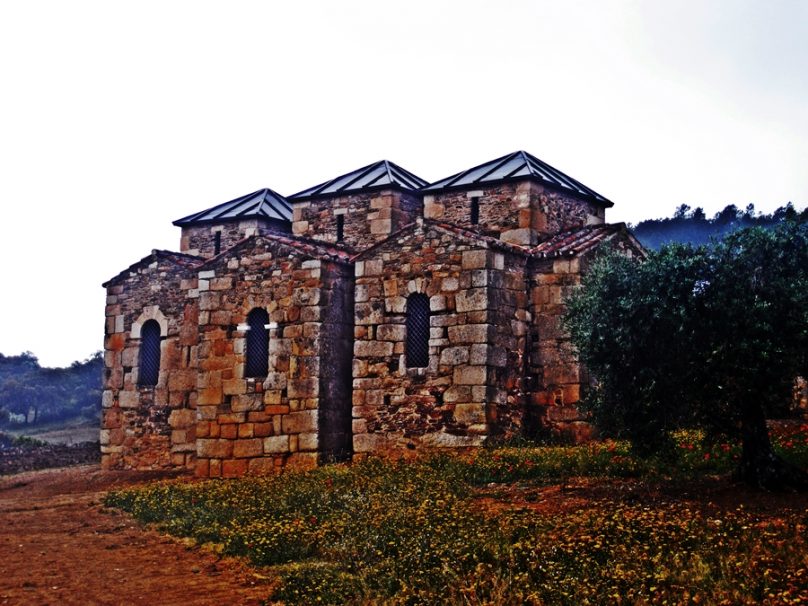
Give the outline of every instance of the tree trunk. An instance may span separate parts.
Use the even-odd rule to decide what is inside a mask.
[[[773,451],[762,407],[755,402],[748,401],[744,404],[741,427],[742,443],[742,453],[737,472],[738,478],[752,486],[774,491],[787,490],[808,490],[808,475],[805,471],[786,462]]]

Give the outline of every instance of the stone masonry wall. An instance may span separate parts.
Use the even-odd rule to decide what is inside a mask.
[[[182,228],[180,250],[184,253],[211,259],[215,253],[215,234],[220,231],[220,252],[226,251],[245,238],[264,232],[288,233],[289,229],[288,224],[257,219],[240,220],[218,223],[188,226]]]
[[[306,257],[287,245],[259,236],[243,243],[200,268],[198,289],[199,311],[199,356],[197,444],[197,475],[213,477],[275,472],[285,467],[313,467],[319,459],[321,383],[323,334],[341,328],[329,326],[324,305],[333,298],[342,274],[350,274],[335,264]],[[257,306],[267,310],[270,322],[269,371],[266,378],[245,378],[245,324],[248,313]],[[346,414],[350,403],[345,401]]]
[[[307,237],[333,243],[337,243],[337,215],[344,215],[344,238],[342,243],[347,247],[354,250],[362,250],[378,242],[407,224],[414,222],[421,215],[422,205],[419,196],[394,190],[377,191],[299,202],[292,201],[293,209],[293,219],[292,230],[294,235]]]
[[[521,434],[524,430],[525,396],[524,374],[527,368],[526,347],[531,317],[526,286],[526,268],[527,260],[524,256],[513,254],[501,254],[503,265],[488,271],[489,303],[488,307],[489,321],[493,329],[489,351],[488,400],[490,421],[494,433],[502,437],[509,437]]]
[[[104,388],[102,399],[102,419],[100,436],[103,467],[143,469],[190,466],[194,465],[196,361],[196,304],[186,302],[181,286],[193,285],[192,270],[200,262],[181,255],[155,253],[111,280],[107,285]],[[145,322],[153,319],[161,325],[161,363],[156,386],[138,386],[140,339],[139,330]]]
[[[392,450],[402,452],[408,449],[479,446],[491,435],[510,432],[519,425],[518,366],[508,372],[507,365],[518,358],[519,336],[525,334],[524,312],[517,314],[516,307],[525,301],[517,296],[520,287],[524,293],[524,276],[517,263],[505,270],[505,254],[425,222],[365,253],[356,261],[355,332],[353,370],[353,426],[355,455]],[[429,366],[425,368],[406,368],[406,298],[414,292],[429,296],[430,314]]]
[[[591,203],[537,184],[531,181],[524,181],[517,183],[506,183],[487,188],[445,192],[424,196],[424,217],[447,222],[516,244],[532,247],[549,235],[563,230],[590,224],[603,223],[605,219],[604,209]],[[476,226],[471,223],[471,200],[474,196],[479,199],[479,222]]]
[[[529,362],[526,383],[530,393],[528,404],[528,421],[531,431],[549,430],[553,435],[575,441],[582,441],[592,437],[593,429],[577,406],[581,396],[581,385],[587,380],[562,324],[566,299],[580,283],[582,259],[576,258],[558,258],[538,261],[531,268],[530,296],[531,314],[534,319],[530,327]]]

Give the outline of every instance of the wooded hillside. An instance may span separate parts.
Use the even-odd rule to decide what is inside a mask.
[[[43,368],[36,357],[28,351],[18,356],[6,356],[0,353],[0,425],[19,424],[38,424],[65,420],[79,417],[94,418],[99,414],[101,403],[101,379],[103,364],[102,354],[98,352],[84,361],[76,362],[65,368]]]
[[[701,207],[692,208],[685,204],[680,205],[671,217],[659,219],[648,219],[631,226],[636,237],[649,249],[658,249],[664,244],[676,242],[700,245],[708,243],[711,238],[719,238],[738,229],[755,226],[772,227],[788,219],[804,221],[808,220],[808,206],[799,213],[791,202],[769,214],[757,213],[752,203],[743,210],[731,204],[708,219]]]

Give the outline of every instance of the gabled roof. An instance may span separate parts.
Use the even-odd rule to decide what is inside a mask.
[[[415,222],[409,223],[380,241],[352,256],[352,261],[362,258],[391,242],[406,236],[410,232],[414,232],[418,230],[434,229],[448,234],[456,238],[481,247],[499,250],[515,254],[528,255],[531,251],[526,247],[510,243],[463,228],[453,224],[419,217]]]
[[[166,261],[180,269],[192,269],[200,266],[205,262],[203,258],[187,254],[164,250],[154,249],[151,254],[141,259],[102,284],[103,287],[107,287],[108,285],[121,279],[129,277],[130,273],[136,272],[140,268],[148,266],[155,262]]]
[[[199,268],[204,268],[213,265],[221,259],[233,255],[239,256],[240,251],[254,243],[262,241],[269,242],[274,242],[291,249],[310,259],[318,259],[346,264],[350,263],[350,252],[331,243],[295,236],[288,236],[272,232],[265,231],[261,233],[246,237],[218,255],[204,261]]]
[[[184,217],[173,222],[176,226],[185,226],[202,223],[206,223],[249,218],[259,218],[278,221],[290,222],[292,215],[291,208],[284,197],[270,189],[265,188],[194,214]]]
[[[517,180],[533,179],[545,185],[586,198],[607,207],[612,207],[613,203],[598,193],[525,151],[517,151],[435,182],[422,189],[424,193],[481,186]]]
[[[622,222],[615,224],[604,224],[588,226],[562,232],[543,242],[531,250],[532,254],[544,258],[564,256],[573,256],[582,254],[594,248],[615,235],[623,233],[640,253],[645,250]]]
[[[388,160],[382,160],[289,196],[290,200],[294,202],[320,197],[338,196],[347,193],[388,188],[393,188],[411,191],[416,191],[428,184],[426,181]]]

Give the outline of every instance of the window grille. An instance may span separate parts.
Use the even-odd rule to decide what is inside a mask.
[[[406,341],[406,358],[408,368],[429,366],[430,311],[428,298],[425,294],[415,293],[409,296],[407,300],[406,323],[407,336]]]
[[[142,326],[141,333],[140,356],[139,362],[138,383],[141,386],[152,386],[157,385],[159,374],[161,355],[161,342],[160,327],[157,321],[153,320],[149,320]]]
[[[255,308],[247,316],[246,354],[245,377],[266,377],[268,372],[269,338],[269,331],[266,327],[269,322],[268,314],[265,309]]]

